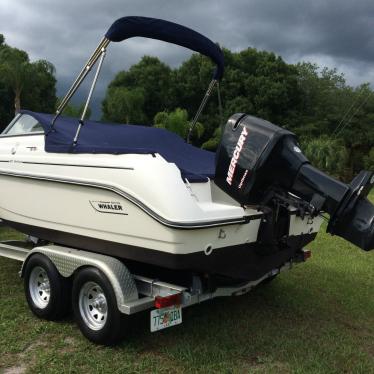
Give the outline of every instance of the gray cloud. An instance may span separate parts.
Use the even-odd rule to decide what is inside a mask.
[[[250,46],[271,51],[281,55],[286,61],[293,62],[307,60],[331,67],[336,67],[345,74],[349,83],[355,85],[368,81],[374,84],[374,36],[371,28],[374,18],[374,2],[363,0],[352,1],[348,0],[281,0],[237,0],[232,2],[221,0],[147,0],[130,1],[126,0],[67,0],[63,2],[55,0],[2,0],[0,4],[0,33],[4,34],[9,44],[28,51],[32,59],[46,58],[56,66],[58,82],[58,94],[62,95],[111,23],[117,18],[126,15],[139,15],[163,18],[186,25],[197,30],[232,50],[240,50]],[[135,38],[119,45],[111,45],[104,68],[103,77],[98,87],[98,96],[103,96],[106,85],[118,70],[127,68],[145,54],[155,55],[171,65],[176,66],[189,56],[189,51],[157,41]],[[101,102],[97,98],[95,103]]]

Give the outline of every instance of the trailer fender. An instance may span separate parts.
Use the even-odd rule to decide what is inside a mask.
[[[120,261],[112,257],[90,252],[54,245],[36,247],[31,250],[22,265],[21,274],[22,278],[27,261],[36,253],[40,253],[48,257],[56,267],[59,273],[64,277],[71,277],[78,269],[83,267],[92,266],[100,270],[106,275],[112,286],[115,293],[119,310],[123,313],[129,314],[127,305],[130,303],[139,299],[139,297],[135,281],[132,275],[125,265]]]

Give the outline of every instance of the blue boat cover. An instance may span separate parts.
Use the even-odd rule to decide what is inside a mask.
[[[153,127],[136,125],[104,123],[93,121],[84,121],[77,144],[73,146],[73,140],[79,123],[79,119],[59,116],[56,121],[53,129],[51,132],[51,123],[54,116],[50,114],[37,113],[24,110],[20,112],[33,116],[42,126],[46,134],[45,147],[46,152],[59,153],[86,153],[109,154],[151,154],[158,153],[170,163],[175,163],[181,172],[182,178],[186,178],[191,182],[205,182],[209,178],[213,178],[215,173],[215,154],[187,144],[180,136],[167,130]]]
[[[146,17],[132,16],[120,18],[114,22],[105,35],[110,41],[119,42],[129,38],[138,36],[160,40],[185,47],[194,51],[198,52],[211,58],[217,67],[213,78],[218,80],[222,78],[224,70],[224,59],[223,54],[220,48],[208,38],[197,32],[184,26],[171,22],[160,19]]]

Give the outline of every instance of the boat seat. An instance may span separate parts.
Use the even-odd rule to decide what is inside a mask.
[[[159,154],[169,162],[174,163],[180,169],[182,178],[192,182],[205,182],[215,177],[215,153],[206,151],[186,143],[180,136],[167,130],[149,126],[125,124],[105,123],[89,120],[85,121],[80,132],[77,144],[73,146],[73,140],[79,123],[79,119],[59,116],[56,121],[52,131],[50,126],[55,115],[33,112],[24,110],[20,112],[33,116],[42,125],[46,135],[45,148],[46,152],[59,153],[81,153],[104,154]]]

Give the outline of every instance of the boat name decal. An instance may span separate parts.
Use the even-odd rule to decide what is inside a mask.
[[[127,215],[124,210],[122,203],[117,201],[94,201],[90,200],[90,203],[93,208],[97,211],[103,213],[107,213],[120,214]]]
[[[232,156],[228,171],[226,180],[229,185],[231,185],[239,157],[244,145],[244,143],[248,135],[248,132],[245,126],[243,129],[239,138]]]

